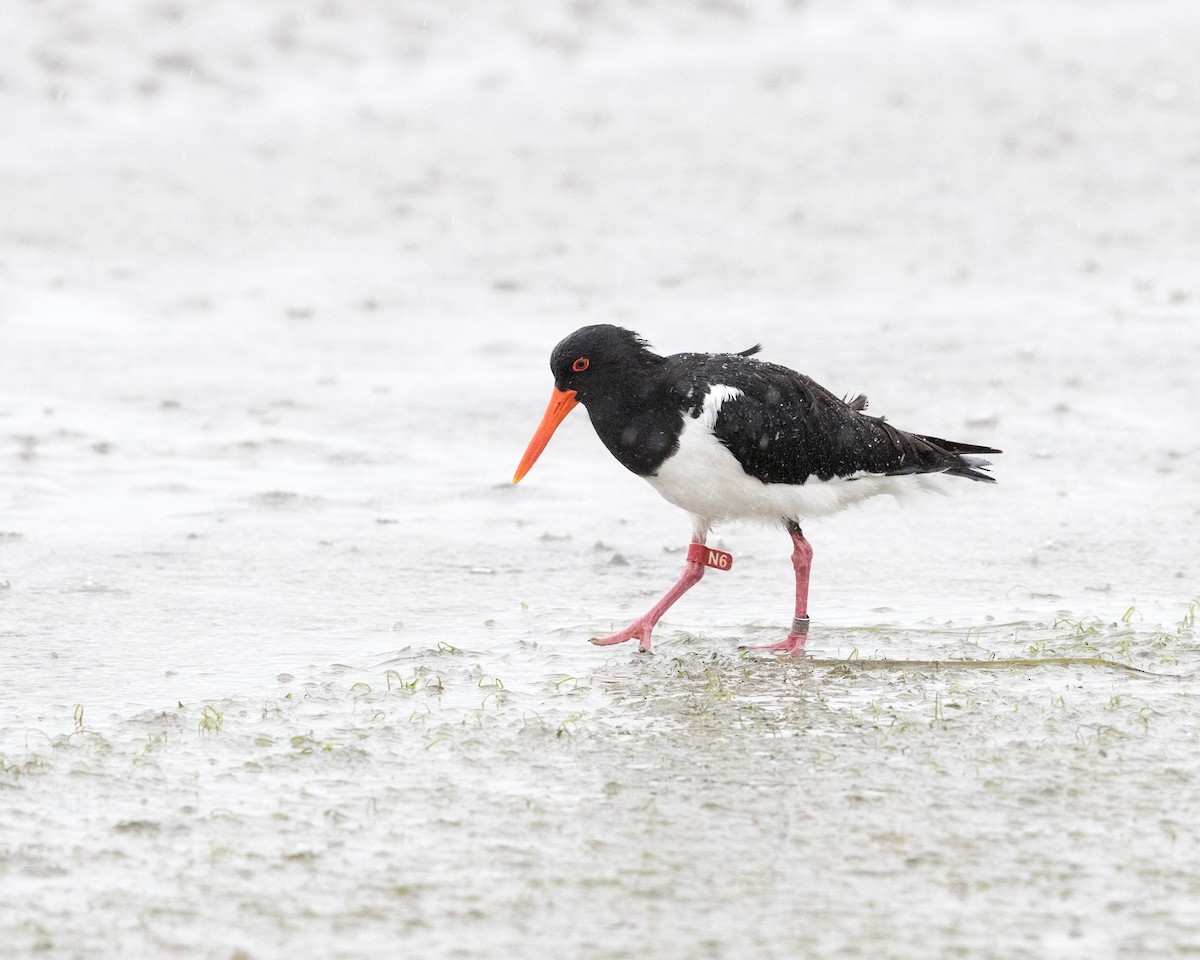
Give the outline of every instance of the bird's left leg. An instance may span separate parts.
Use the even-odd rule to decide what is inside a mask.
[[[796,579],[796,598],[795,613],[791,629],[787,637],[782,641],[767,645],[746,647],[742,649],[763,650],[787,654],[794,657],[804,657],[804,646],[807,638],[809,623],[807,604],[809,582],[813,552],[811,546],[804,536],[799,525],[792,521],[787,521],[787,527],[793,543],[793,563]]]
[[[682,574],[676,584],[645,614],[636,620],[627,628],[610,636],[599,638],[591,638],[590,643],[600,646],[613,645],[637,637],[639,652],[648,652],[650,648],[652,630],[663,614],[685,593],[704,576],[705,564],[689,559]],[[706,540],[706,532],[693,534],[692,542],[703,545]]]

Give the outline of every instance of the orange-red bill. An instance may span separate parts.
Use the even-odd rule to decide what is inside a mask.
[[[518,483],[526,474],[543,451],[558,426],[577,404],[576,391],[572,390],[563,391],[555,388],[544,416],[528,446],[513,478],[513,484]]]

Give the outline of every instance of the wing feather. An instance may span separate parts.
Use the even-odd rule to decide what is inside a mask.
[[[993,478],[979,472],[988,462],[960,453],[992,453],[1000,451],[908,433],[879,418],[864,414],[865,397],[857,396],[848,403],[806,376],[788,368],[735,355],[714,355],[698,367],[692,354],[689,382],[676,385],[694,403],[690,415],[698,417],[704,398],[714,384],[733,388],[722,402],[713,425],[714,434],[733,453],[748,474],[766,483],[802,484],[811,478],[827,480],[865,475],[898,475],[944,473],[992,482]]]

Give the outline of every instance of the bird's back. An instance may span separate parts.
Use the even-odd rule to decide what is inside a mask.
[[[662,376],[688,418],[710,417],[712,432],[737,460],[748,475],[768,484],[803,484],[812,478],[823,481],[867,475],[888,476],[939,473],[994,483],[983,470],[988,463],[978,457],[998,450],[906,432],[863,412],[865,397],[844,401],[802,373],[740,354],[679,354],[666,358]],[[721,395],[717,404],[710,398],[716,390]]]

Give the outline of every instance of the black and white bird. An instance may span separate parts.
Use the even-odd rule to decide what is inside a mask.
[[[626,468],[647,480],[665,499],[688,512],[694,530],[683,576],[660,601],[623,631],[590,642],[605,646],[636,638],[641,651],[649,650],[651,633],[662,614],[703,576],[706,565],[728,569],[733,559],[704,545],[713,525],[728,520],[759,520],[782,525],[791,534],[796,582],[795,611],[791,629],[784,641],[756,648],[801,657],[808,631],[807,597],[812,550],[801,529],[801,521],[833,514],[869,498],[932,488],[942,475],[992,483],[984,456],[1001,450],[905,432],[867,413],[864,395],[845,402],[800,372],[752,358],[761,346],[730,354],[683,353],[664,357],[654,353],[636,333],[610,324],[583,327],[560,341],[550,357],[555,386],[549,406],[516,471],[513,483],[519,482],[541,454],[558,425],[577,404],[583,404],[602,443]]]

